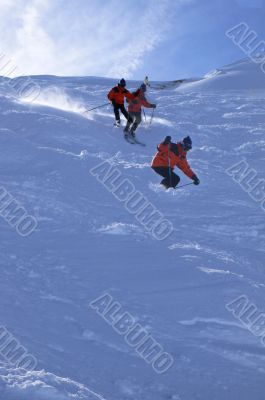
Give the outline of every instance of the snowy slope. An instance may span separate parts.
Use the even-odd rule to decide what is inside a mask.
[[[207,73],[204,77],[193,82],[185,83],[178,89],[182,91],[198,91],[233,90],[245,90],[249,91],[249,94],[256,94],[256,90],[265,90],[265,75],[261,67],[262,64],[260,59],[256,59],[256,62],[252,62],[247,58]]]
[[[210,92],[191,86],[189,91],[179,92],[173,85],[160,90],[150,89],[148,95],[158,106],[152,126],[148,125],[151,112],[147,110],[147,123],[142,124],[137,136],[148,146],[130,145],[122,139],[122,131],[112,127],[113,119],[111,107],[106,107],[90,113],[84,113],[85,109],[105,102],[107,92],[115,81],[97,78],[61,78],[45,76],[33,78],[43,89],[33,105],[18,99],[5,80],[1,82],[0,93],[1,185],[19,201],[38,222],[38,228],[28,237],[22,237],[1,217],[0,226],[2,235],[0,256],[1,268],[0,288],[2,297],[0,305],[1,322],[37,360],[35,372],[17,370],[4,359],[0,371],[0,400],[80,399],[137,400],[202,400],[263,399],[265,350],[259,339],[229,313],[225,305],[243,293],[262,311],[264,303],[264,210],[224,171],[244,158],[263,179],[265,143],[265,90],[256,97],[243,90],[227,90],[227,82],[222,83],[224,91],[220,94],[214,82]],[[151,334],[175,360],[173,366],[163,374],[157,374],[114,329],[90,307],[88,303],[107,292]],[[165,240],[157,241],[89,171],[101,162],[110,159],[113,166],[174,225],[174,232]],[[195,145],[189,156],[190,164],[201,180],[201,186],[165,191],[158,185],[159,177],[148,167],[157,145],[169,133],[176,141],[189,133]],[[229,68],[229,80],[240,71],[255,81],[259,72],[244,64]],[[134,89],[138,83],[128,82],[128,88]],[[189,183],[188,179],[181,175],[181,183]],[[213,77],[206,82],[217,80]]]

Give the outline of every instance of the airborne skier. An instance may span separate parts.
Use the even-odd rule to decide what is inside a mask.
[[[173,172],[175,166],[182,170],[188,177],[192,179],[195,185],[199,185],[200,181],[194,172],[193,172],[188,163],[186,157],[187,152],[192,149],[192,142],[189,136],[185,137],[181,142],[175,143],[171,143],[171,137],[167,136],[164,141],[157,146],[158,151],[154,157],[152,161],[151,167],[156,173],[160,175],[164,178],[160,183],[167,189],[171,187],[175,189],[180,180],[179,176]]]

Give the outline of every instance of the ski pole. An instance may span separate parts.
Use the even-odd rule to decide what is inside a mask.
[[[150,120],[150,124],[149,125],[153,124],[152,123],[153,118],[154,114],[154,109],[153,107],[152,114]]]
[[[145,119],[145,124],[146,122],[146,115],[144,109],[143,110],[144,117]]]
[[[104,104],[103,104],[99,106],[97,106],[93,108],[86,110],[86,112],[87,112],[100,108],[110,104],[109,102]]]
[[[193,185],[195,183],[187,183],[189,184],[185,184],[177,187],[174,189],[178,189],[189,185]]]
[[[168,144],[168,168],[169,172],[170,184],[170,188],[172,185],[172,173],[170,163],[170,144]]]

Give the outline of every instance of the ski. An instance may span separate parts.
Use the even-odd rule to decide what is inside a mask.
[[[135,142],[133,138],[134,137],[132,137],[128,135],[124,135],[124,139],[129,143],[131,144],[135,144]]]
[[[138,140],[139,139],[134,139],[134,143],[145,147],[147,145],[145,143]]]
[[[145,143],[140,141],[134,137],[130,136],[126,135],[128,136],[125,135],[124,137],[127,142],[131,144],[137,144],[145,147],[146,145]]]

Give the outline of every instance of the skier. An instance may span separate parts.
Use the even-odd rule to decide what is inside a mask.
[[[130,119],[128,119],[127,124],[124,130],[125,136],[127,139],[130,135],[133,138],[135,138],[135,132],[138,126],[141,122],[141,115],[142,111],[141,107],[143,106],[147,108],[156,108],[156,104],[153,104],[149,103],[145,97],[144,93],[146,92],[146,85],[143,83],[140,87],[136,92],[132,93],[133,97],[132,99],[129,99],[129,103],[128,108]]]
[[[149,80],[148,76],[146,76],[144,80],[144,84],[149,87],[150,87]]]
[[[116,126],[120,126],[120,115],[119,110],[124,115],[127,120],[133,122],[124,106],[124,98],[126,97],[128,100],[133,98],[133,95],[124,87],[126,87],[126,83],[125,79],[122,78],[118,84],[118,85],[112,88],[109,92],[107,96],[108,98],[112,103],[114,111],[115,119],[116,122],[113,124]]]
[[[175,143],[171,143],[171,137],[167,136],[164,141],[157,146],[158,151],[154,157],[152,161],[151,167],[156,173],[160,175],[164,178],[160,183],[167,189],[171,187],[175,189],[180,180],[179,176],[173,172],[175,166],[182,170],[188,177],[192,179],[195,185],[199,185],[200,181],[194,172],[193,172],[188,163],[186,157],[187,152],[192,149],[192,142],[189,136],[185,137],[181,142]]]

